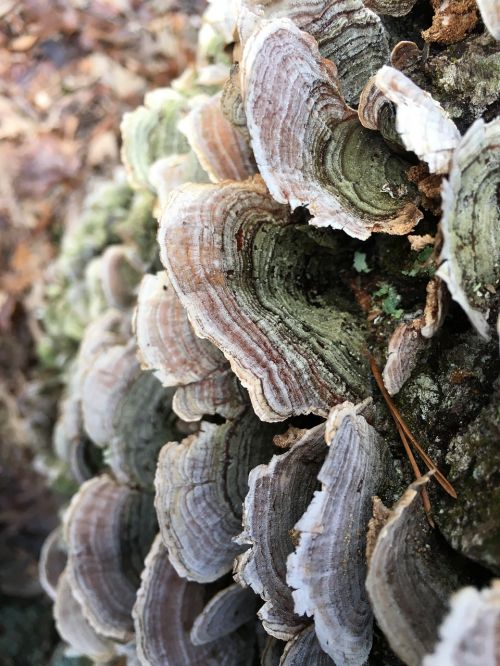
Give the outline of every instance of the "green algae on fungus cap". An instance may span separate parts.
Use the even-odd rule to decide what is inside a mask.
[[[498,303],[497,291],[500,287],[500,225],[498,219],[498,193],[500,185],[500,118],[488,123],[479,118],[467,131],[453,155],[449,179],[444,181],[442,187],[443,212],[441,225],[444,241],[440,257],[441,265],[437,273],[446,283],[453,299],[459,303],[478,332],[486,339],[491,335],[488,320],[491,307]]]
[[[177,386],[172,405],[174,412],[185,421],[196,421],[208,414],[218,414],[225,418],[234,418],[248,400],[220,350],[208,341],[195,335],[186,313],[165,272],[154,275],[145,275],[140,287],[134,321],[134,325],[138,346],[138,353],[142,369],[150,369],[164,386]]]
[[[368,567],[366,587],[374,614],[392,649],[407,666],[421,666],[423,657],[431,651],[435,645],[439,625],[446,611],[449,596],[460,584],[460,574],[444,542],[429,525],[422,507],[420,493],[430,477],[426,476],[411,484],[391,510],[386,509],[380,501],[374,502],[374,517],[370,524],[367,549]]]
[[[269,463],[257,466],[251,471],[248,482],[249,486],[243,509],[243,531],[237,538],[238,543],[251,546],[236,559],[234,577],[242,585],[249,585],[265,602],[258,614],[267,633],[281,640],[289,640],[303,629],[308,620],[295,614],[292,593],[286,582],[286,558],[293,549],[293,542],[290,535],[297,521],[307,508],[318,485],[317,476],[325,457],[327,449],[324,439],[325,428],[323,424],[309,430],[299,430],[292,428],[280,437],[280,446],[292,445],[290,450],[280,455],[274,455]]]
[[[231,67],[230,74],[223,87],[221,99],[221,109],[223,114],[226,118],[245,139],[250,143],[250,135],[247,128],[245,111],[243,101],[241,94],[241,86],[239,68],[239,63],[236,63]]]
[[[120,641],[130,640],[133,636],[133,624],[131,614],[136,595],[144,560],[157,529],[152,496],[118,484],[105,474],[85,482],[72,499],[64,521],[64,531],[68,549],[68,561],[67,570],[72,591],[83,610],[84,615],[99,634]]]
[[[207,596],[206,586],[179,577],[171,563],[166,549],[158,534],[146,558],[133,614],[138,657],[142,666],[178,666],[186,664],[197,664],[205,666],[250,666],[253,662],[253,645],[254,637],[251,632],[237,631],[213,641],[196,646],[190,639],[190,630],[195,620],[203,610]]]
[[[361,0],[272,0],[243,0],[239,23],[239,29],[243,45],[263,20],[284,18],[291,19],[297,27],[313,36],[317,41],[321,56],[335,62],[344,95],[349,103],[356,104],[363,86],[371,75],[389,59],[389,47],[384,27],[378,16],[368,9]]]
[[[363,319],[348,311],[351,306],[343,296],[336,270],[336,251],[342,251],[343,236],[294,222],[288,208],[274,202],[259,176],[241,183],[229,182],[218,185],[185,185],[173,192],[162,216],[159,234],[162,261],[168,269],[171,280],[197,334],[210,340],[223,352],[248,393],[258,417],[270,421],[284,420],[293,415],[313,413],[326,416],[331,405],[352,397],[365,397],[369,391],[368,369],[363,353],[366,346]]]
[[[295,612],[299,615],[314,615],[314,626],[320,645],[336,664],[359,666],[366,663],[372,644],[372,613],[365,589],[366,564],[365,555],[366,532],[371,514],[372,496],[381,490],[387,474],[389,453],[384,441],[358,411],[366,405],[334,408],[340,414],[333,439],[326,441],[330,448],[318,476],[322,490],[316,491],[308,508],[294,527],[300,534],[299,544],[287,560],[287,581],[293,590]]]
[[[124,114],[121,125],[122,141],[122,160],[125,166],[131,186],[137,189],[153,189],[149,177],[149,169],[157,159],[173,154],[181,154],[189,152],[189,146],[186,138],[177,128],[177,122],[188,112],[188,101],[186,97],[171,88],[156,90],[145,96],[145,104],[132,111]]]
[[[253,150],[259,170],[275,200],[293,207],[307,206],[313,216],[311,224],[342,229],[350,235],[362,239],[368,238],[372,231],[400,234],[408,233],[423,216],[414,203],[417,197],[416,190],[407,180],[406,175],[409,164],[391,152],[381,136],[364,128],[359,122],[356,112],[347,106],[342,95],[335,65],[320,56],[316,42],[309,34],[300,30],[288,18],[262,22],[246,43],[241,64],[242,91]]]
[[[272,456],[272,439],[277,430],[277,426],[260,421],[249,407],[246,412],[233,421],[220,425],[202,421],[200,431],[186,438],[179,444],[170,442],[164,446],[160,453],[155,481],[156,493],[155,503],[162,539],[169,553],[170,559],[178,574],[199,582],[211,582],[231,570],[234,558],[243,548],[232,541],[241,529],[242,503],[248,489],[248,474],[254,466],[266,461]]]
[[[165,388],[152,373],[142,372],[136,356],[136,348],[133,340],[126,345],[111,346],[98,354],[84,379],[82,395],[82,408],[85,430],[95,444],[105,448],[105,459],[119,481],[146,489],[152,489],[157,453],[166,440],[178,439],[179,433],[176,427],[177,418],[171,408],[174,390]]]

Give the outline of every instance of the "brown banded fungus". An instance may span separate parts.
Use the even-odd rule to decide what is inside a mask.
[[[247,635],[236,632],[212,642],[196,645],[190,640],[190,631],[196,618],[202,611],[205,603],[206,593],[203,586],[179,577],[169,560],[167,552],[158,534],[146,559],[141,583],[133,611],[138,657],[142,666],[212,666],[249,666],[253,660],[252,644]]]
[[[335,434],[325,461],[318,476],[323,488],[316,492],[310,505],[295,527],[301,536],[296,551],[288,557],[287,582],[294,590],[295,611],[299,614],[313,615],[316,634],[322,648],[335,663],[360,666],[366,662],[372,643],[372,613],[365,590],[366,567],[364,549],[366,530],[370,518],[372,497],[384,485],[387,473],[388,453],[385,443],[353,405],[338,414],[344,418],[333,428]]]
[[[170,561],[180,576],[200,582],[211,582],[231,570],[234,558],[242,549],[232,541],[241,529],[242,504],[248,489],[248,474],[254,466],[269,459],[272,452],[272,437],[277,427],[260,422],[248,408],[237,420],[218,425],[202,421],[199,432],[186,438],[179,444],[173,442],[165,444],[160,454],[155,482],[156,490],[155,504],[162,538],[169,553]]]
[[[191,641],[195,645],[203,645],[214,641],[230,634],[241,626],[255,620],[256,598],[251,590],[242,588],[237,584],[233,584],[219,592],[209,601],[200,614],[194,621],[190,634]]]
[[[266,631],[281,640],[289,640],[304,627],[305,620],[295,615],[292,593],[286,582],[286,558],[293,550],[293,541],[291,535],[294,525],[307,508],[318,485],[317,475],[326,455],[327,448],[324,441],[324,424],[313,429],[290,434],[297,440],[288,452],[274,456],[268,464],[255,467],[249,475],[249,491],[246,497],[243,512],[243,533],[237,538],[240,545],[250,544],[251,548],[238,557],[235,566],[235,577],[238,582],[249,586],[266,601],[258,614]]]
[[[429,479],[425,476],[411,485],[391,511],[380,505],[377,510],[378,519],[371,521],[368,537],[369,549],[369,563],[366,586],[375,617],[395,653],[409,666],[419,666],[424,656],[432,650],[437,638],[438,627],[445,613],[449,596],[460,584],[458,573],[454,569],[446,547],[429,525],[422,510],[419,494]]]
[[[489,312],[498,302],[497,291],[500,286],[500,228],[498,222],[498,193],[500,181],[500,118],[488,123],[479,118],[468,130],[453,154],[449,179],[444,181],[442,186],[443,214],[441,224],[444,241],[440,257],[441,265],[437,274],[445,281],[453,299],[459,303],[476,329],[485,339],[490,336]]]
[[[226,118],[222,112],[221,103],[222,92],[204,100],[191,111],[178,126],[186,136],[191,147],[212,182],[219,182],[225,180],[244,180],[256,172],[256,166],[249,143]]]
[[[428,283],[426,289],[426,301],[423,316],[423,324],[420,332],[424,338],[429,338],[433,337],[443,324],[448,302],[448,295],[443,280],[435,275]]]
[[[101,256],[99,268],[101,288],[109,308],[116,308],[125,310],[134,304],[136,296],[136,289],[145,270],[145,266],[134,249],[125,245],[110,245]]]
[[[278,202],[289,203],[292,209],[306,205],[313,216],[312,224],[342,229],[351,236],[366,239],[374,231],[398,234],[408,233],[422,217],[414,202],[417,196],[405,176],[406,162],[391,152],[379,134],[367,130],[360,124],[356,114],[344,101],[334,63],[321,57],[315,39],[299,29],[289,19],[275,19],[262,23],[245,44],[241,68],[242,88],[248,126],[258,167],[272,195]],[[282,89],[286,94],[275,94]]]
[[[262,20],[286,18],[292,20],[296,26],[316,39],[322,57],[334,62],[337,68],[341,86],[348,104],[356,104],[362,88],[370,76],[382,65],[386,63],[389,57],[389,48],[384,28],[378,16],[368,9],[361,0],[310,0],[306,3],[302,0],[243,0],[239,24],[243,45]]]
[[[197,382],[178,387],[173,399],[172,407],[176,414],[185,421],[198,421],[205,415],[216,415],[226,418],[235,418],[248,404],[248,396],[235,375],[227,365],[219,372],[214,373]]]
[[[155,216],[158,217],[166,202],[171,191],[180,185],[187,182],[209,182],[208,176],[200,164],[195,154],[191,152],[179,155],[172,155],[159,159],[153,164],[149,170],[149,180],[156,193],[158,199],[155,211]]]
[[[248,400],[236,379],[222,353],[213,345],[195,335],[186,313],[165,272],[154,275],[145,275],[140,286],[134,324],[142,369],[151,369],[164,386],[177,386],[173,400],[173,409],[184,421],[195,421],[207,414],[218,414],[228,419],[237,415]]]
[[[366,362],[362,355],[365,345],[362,321],[345,306],[336,275],[335,252],[341,252],[342,238],[294,221],[287,208],[273,201],[259,177],[240,183],[226,183],[219,185],[185,185],[173,193],[163,215],[159,233],[162,260],[196,333],[210,340],[223,351],[244,387],[248,389],[254,410],[260,418],[271,421],[283,420],[292,415],[315,413],[326,416],[330,406],[348,398],[363,397],[368,391]],[[309,286],[316,278],[319,285],[310,293]]]
[[[123,343],[124,339],[130,335],[130,319],[126,314],[116,310],[110,309],[90,324],[86,328],[76,357],[70,370],[65,392],[60,403],[58,419],[55,426],[53,437],[53,444],[58,456],[69,465],[76,480],[82,482],[92,475],[83,453],[88,447],[90,441],[84,429],[82,406],[82,394],[85,378],[100,354],[110,347]]]
[[[365,85],[360,95],[358,107],[358,114],[361,124],[368,129],[377,130],[381,129],[381,118],[386,108],[390,106],[390,101],[375,84],[375,76],[372,76]]]
[[[387,360],[383,372],[383,380],[389,394],[392,396],[399,392],[404,383],[410,376],[417,362],[418,356],[426,343],[421,333],[422,323],[422,319],[417,319],[409,323],[405,323],[401,324],[396,328],[389,341],[387,356]]]
[[[72,591],[87,620],[99,634],[120,641],[130,640],[133,635],[132,611],[144,560],[157,529],[152,497],[116,483],[109,477],[105,475],[88,480],[73,497],[65,519],[65,537],[68,548],[67,574]]]
[[[334,666],[332,659],[322,650],[318,641],[314,630],[314,626],[309,626],[303,630],[287,643],[278,666]]]

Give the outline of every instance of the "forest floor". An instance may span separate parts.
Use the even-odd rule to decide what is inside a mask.
[[[181,12],[175,1],[138,2],[131,0],[0,0],[0,665],[69,663],[64,656],[53,655],[57,639],[52,623],[50,605],[39,587],[37,565],[41,543],[56,523],[61,497],[47,489],[46,477],[37,469],[40,451],[51,446],[51,433],[60,386],[58,375],[40,367],[36,350],[40,335],[41,297],[65,227],[77,223],[84,197],[93,180],[112,175],[120,160],[120,120],[123,113],[138,106],[149,89],[167,85],[193,60],[198,17]],[[194,9],[205,2],[192,3]]]

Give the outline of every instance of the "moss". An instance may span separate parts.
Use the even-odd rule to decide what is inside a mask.
[[[431,277],[434,275],[436,268],[434,263],[430,261],[431,256],[434,251],[434,246],[428,246],[418,253],[417,257],[411,268],[401,271],[403,275],[410,277],[423,276]]]
[[[400,319],[404,311],[400,308],[396,307],[401,303],[401,297],[393,286],[387,283],[383,282],[379,284],[379,289],[373,293],[373,298],[378,301],[383,312],[395,319]]]

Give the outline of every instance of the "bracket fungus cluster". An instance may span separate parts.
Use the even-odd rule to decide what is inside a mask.
[[[495,330],[500,285],[498,215],[500,146],[495,106],[473,106],[454,115],[433,68],[439,67],[435,51],[424,54],[421,32],[429,27],[423,0],[233,0],[212,0],[201,18],[196,65],[167,87],[149,92],[144,105],[124,116],[122,157],[128,182],[120,174],[87,209],[78,231],[68,232],[47,304],[47,349],[57,349],[56,320],[64,322],[66,372],[54,442],[60,466],[79,486],[63,515],[63,528],[48,539],[40,566],[42,585],[55,600],[54,613],[60,637],[77,653],[110,665],[115,658],[144,666],[252,665],[319,666],[497,664],[499,633],[498,581],[483,587],[500,568],[498,517],[481,503],[498,504],[492,446],[500,426],[492,391],[500,371]],[[486,28],[494,33],[495,3],[478,2]],[[454,46],[432,41],[444,62]],[[422,478],[413,449],[431,472]],[[78,324],[62,316],[68,302]],[[482,529],[476,541],[468,512]],[[449,464],[456,489],[445,479]],[[490,74],[478,71],[478,87]],[[382,374],[375,360],[387,360]]]

